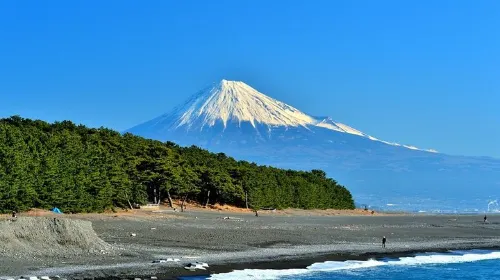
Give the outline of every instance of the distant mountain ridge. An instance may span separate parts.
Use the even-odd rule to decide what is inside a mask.
[[[242,82],[222,80],[196,93],[185,103],[166,114],[127,130],[127,132],[162,141],[172,141],[185,146],[196,145],[214,152],[223,152],[238,159],[243,159],[283,168],[307,170],[318,168],[326,171],[329,175],[348,187],[352,191],[356,201],[384,209],[419,211],[441,211],[479,212],[486,209],[486,205],[500,197],[500,160],[492,158],[452,156],[411,146],[381,140],[342,123],[335,122],[331,117],[313,117],[293,107],[263,94]]]

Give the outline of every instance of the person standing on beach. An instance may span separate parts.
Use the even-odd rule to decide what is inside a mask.
[[[485,214],[484,219],[484,223],[488,222],[487,221],[487,216]]]
[[[383,236],[382,241],[382,247],[385,248],[386,248],[386,238],[387,237]]]

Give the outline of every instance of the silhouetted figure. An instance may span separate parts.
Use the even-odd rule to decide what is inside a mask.
[[[386,246],[386,238],[387,237],[383,236],[382,241],[382,247],[385,248]]]
[[[258,217],[258,212],[259,211],[255,210],[255,216]]]
[[[12,218],[17,218],[17,212],[16,211],[12,211]]]
[[[485,214],[484,219],[484,223],[488,222],[487,221],[487,216]]]

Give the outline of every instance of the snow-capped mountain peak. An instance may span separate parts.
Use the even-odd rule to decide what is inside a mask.
[[[214,126],[217,121],[221,121],[225,127],[230,122],[240,123],[243,122],[249,122],[255,127],[257,123],[273,126],[305,126],[314,122],[313,118],[303,113],[297,109],[277,100],[269,97],[259,92],[241,81],[233,81],[223,80],[203,90],[193,97],[185,104],[176,110],[178,117],[176,127],[186,126],[189,127],[199,127]]]
[[[272,133],[273,129],[282,128],[303,128],[303,133],[309,133],[313,130],[324,129],[354,135],[393,146],[403,147],[413,150],[421,150],[413,146],[394,143],[380,140],[342,123],[336,122],[331,117],[312,117],[291,106],[270,97],[260,92],[241,81],[230,81],[224,79],[209,86],[192,96],[188,101],[171,112],[129,130],[133,132],[145,132],[149,134],[154,131],[155,136],[174,131],[183,131],[187,133],[199,133],[217,127],[222,127],[224,131],[229,125],[233,128],[241,128],[243,123],[249,123],[261,140],[263,136],[260,128],[265,127],[268,133]],[[433,150],[425,150],[432,152],[437,152]]]

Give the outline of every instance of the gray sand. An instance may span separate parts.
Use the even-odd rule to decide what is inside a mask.
[[[98,237],[110,245],[104,253],[84,254],[76,255],[58,247],[47,257],[41,257],[43,252],[38,252],[34,258],[13,258],[5,253],[0,255],[0,275],[69,275],[80,277],[101,277],[109,275],[177,275],[183,265],[194,260],[220,265],[268,261],[279,259],[313,258],[322,255],[344,255],[350,258],[361,255],[402,252],[433,251],[455,249],[490,248],[500,247],[500,216],[489,216],[487,225],[482,223],[482,216],[441,216],[419,215],[377,216],[337,216],[303,215],[309,212],[299,212],[290,216],[275,214],[271,212],[262,212],[258,218],[250,214],[239,214],[210,211],[190,211],[183,213],[154,214],[146,217],[116,216],[77,216],[71,218],[89,220]],[[153,259],[180,258],[180,263],[152,264]],[[381,248],[381,239],[384,234],[387,238],[387,249]],[[231,219],[222,219],[228,215]]]
[[[66,256],[93,255],[106,252],[112,250],[111,246],[99,238],[93,229],[91,221],[87,221],[72,219],[63,219],[56,217],[22,217],[17,219],[0,221],[0,255],[9,257],[14,259],[37,258],[43,258],[58,257],[63,251]]]

